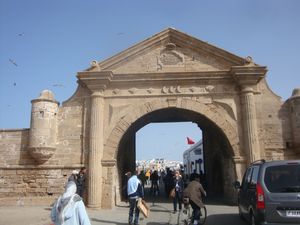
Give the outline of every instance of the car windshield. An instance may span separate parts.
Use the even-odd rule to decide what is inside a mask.
[[[300,164],[290,164],[292,165],[287,165],[273,166],[266,168],[265,176],[264,179],[266,186],[270,192],[281,193],[283,193],[300,192]]]

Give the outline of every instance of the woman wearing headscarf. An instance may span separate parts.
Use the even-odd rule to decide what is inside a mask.
[[[91,225],[89,218],[86,211],[85,206],[80,196],[76,194],[76,186],[75,182],[71,181],[70,181],[66,184],[64,193],[62,194],[54,204],[51,213],[51,217],[52,223],[53,221],[55,225]]]

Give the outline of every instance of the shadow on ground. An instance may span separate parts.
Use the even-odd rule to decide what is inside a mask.
[[[216,214],[212,215],[209,215],[206,220],[205,225],[224,225],[224,221],[226,221],[226,224],[239,225],[246,225],[248,224],[244,221],[240,219],[238,214]]]
[[[107,224],[122,225],[128,225],[128,223],[118,222],[111,220],[102,220],[94,218],[91,218],[91,221],[98,222],[102,224]]]

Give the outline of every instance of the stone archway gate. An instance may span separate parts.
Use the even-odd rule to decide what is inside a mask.
[[[275,159],[299,158],[299,142],[300,138],[299,123],[299,90],[295,89],[292,97],[284,102],[269,89],[265,79],[266,67],[257,65],[250,57],[242,58],[176,30],[169,28],[100,63],[93,61],[91,67],[84,71],[78,73],[78,88],[74,95],[59,107],[50,91],[43,92],[39,98],[32,101],[32,113],[30,130],[16,131],[23,143],[16,147],[17,151],[31,154],[14,160],[15,171],[22,171],[23,177],[42,170],[47,174],[53,174],[63,183],[64,177],[71,169],[86,165],[89,170],[87,196],[88,207],[110,208],[115,204],[117,175],[116,162],[120,140],[133,122],[147,114],[159,109],[172,108],[185,109],[201,114],[214,123],[222,130],[233,150],[233,159],[237,176],[240,180],[245,166],[251,162],[262,158]],[[51,187],[44,192],[49,193],[55,185],[48,176],[45,182]],[[2,142],[10,139],[8,131],[2,131]],[[5,171],[11,161],[3,161],[1,171]]]

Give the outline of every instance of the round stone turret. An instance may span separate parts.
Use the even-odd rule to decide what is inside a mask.
[[[290,115],[292,131],[293,139],[293,147],[294,147],[300,151],[300,88],[297,88],[293,90],[292,96],[288,99],[290,110]]]
[[[44,90],[37,99],[32,100],[31,122],[29,136],[29,151],[32,157],[39,163],[43,163],[47,161],[54,153],[56,149],[57,124],[57,115],[59,103],[56,101],[52,92],[48,90]]]

